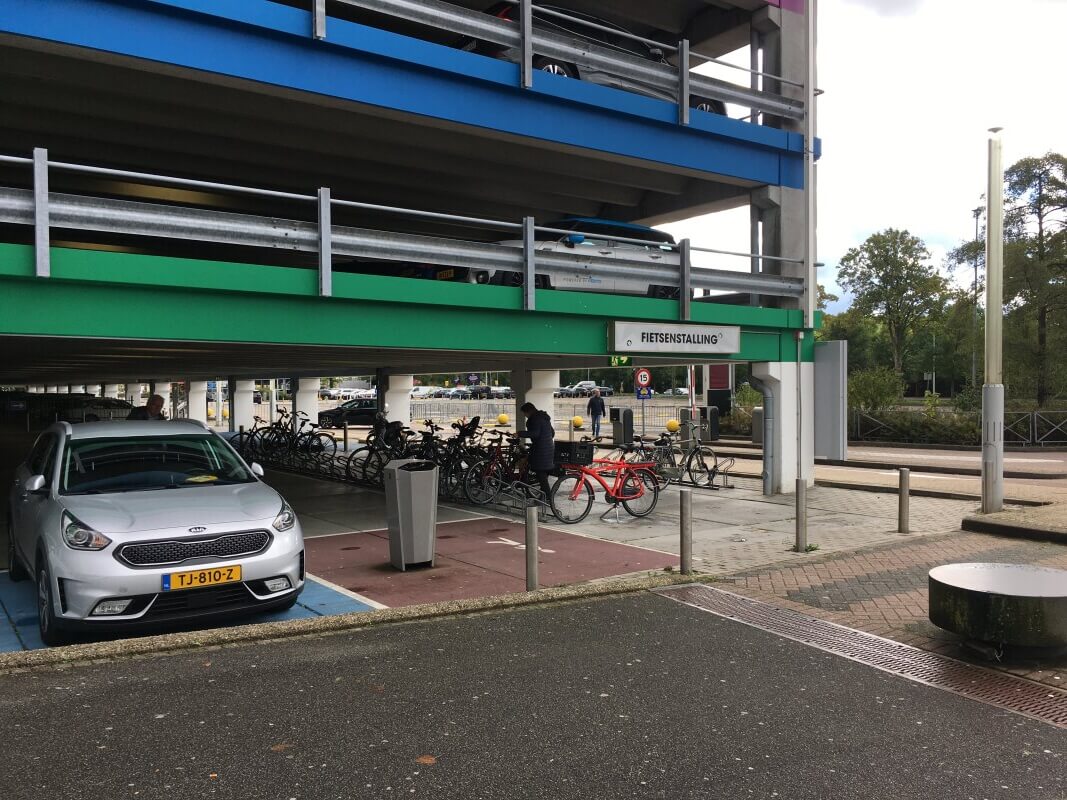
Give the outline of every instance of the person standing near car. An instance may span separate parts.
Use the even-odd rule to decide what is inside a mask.
[[[600,427],[601,419],[605,414],[605,404],[599,389],[594,389],[591,394],[587,406],[587,413],[591,416],[592,422],[592,432],[594,437],[600,437]]]
[[[550,489],[548,478],[554,467],[554,430],[549,416],[545,411],[539,410],[531,403],[527,402],[519,408],[526,418],[526,429],[522,435],[531,439],[528,467],[536,475],[537,481],[546,501],[549,499]]]
[[[157,394],[153,394],[148,400],[145,406],[137,407],[131,410],[126,419],[129,420],[165,420],[166,418],[162,410],[164,405],[164,398]]]

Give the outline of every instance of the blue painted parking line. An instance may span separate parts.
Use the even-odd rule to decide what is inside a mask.
[[[6,571],[0,571],[0,652],[40,649],[45,647],[38,634],[35,591],[32,581],[12,582]],[[236,625],[299,619],[308,619],[322,616],[369,611],[381,606],[309,575],[298,601],[291,609],[243,617],[235,621]]]

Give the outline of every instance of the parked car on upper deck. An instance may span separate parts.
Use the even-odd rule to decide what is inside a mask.
[[[532,8],[532,20],[535,31],[555,32],[615,51],[622,55],[668,65],[663,48],[638,41],[628,36],[631,32],[620,26],[598,17],[551,5],[538,4]],[[578,57],[574,62],[536,54],[533,59],[533,69],[640,94],[669,102],[676,102],[677,98],[673,92],[621,75],[605,71]],[[489,42],[470,39],[461,43],[461,49],[517,63],[521,58],[521,49]],[[724,115],[727,109],[722,101],[691,94],[690,107],[699,110]],[[489,7],[485,12],[512,23],[518,18],[518,8],[514,3],[501,2]],[[549,12],[568,14],[569,19],[562,19]],[[594,29],[593,24],[610,30]]]
[[[259,465],[248,465],[224,440],[197,422],[179,421],[57,423],[45,429],[16,473],[10,495],[8,560],[11,580],[35,579],[40,635],[47,645],[61,644],[72,631],[104,632],[190,620],[229,618],[243,613],[292,607],[304,583],[303,535],[295,513],[276,491],[259,480]]]

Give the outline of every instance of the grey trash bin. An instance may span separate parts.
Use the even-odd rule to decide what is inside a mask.
[[[384,475],[391,564],[403,572],[409,565],[424,564],[433,565],[435,554],[435,542],[438,488],[438,468],[433,462],[410,459],[400,459],[389,462],[385,467]]]
[[[752,413],[752,430],[751,441],[755,444],[763,444],[763,429],[764,409],[759,406],[753,408]]]

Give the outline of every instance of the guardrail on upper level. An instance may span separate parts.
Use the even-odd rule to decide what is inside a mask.
[[[581,274],[589,277],[643,281],[648,286],[678,287],[679,319],[688,320],[694,288],[797,298],[805,294],[804,278],[692,266],[691,253],[696,251],[760,261],[804,263],[800,260],[692,246],[688,239],[673,244],[610,235],[613,241],[676,252],[677,263],[649,263],[623,257],[612,258],[537,250],[537,233],[572,235],[575,231],[536,225],[532,216],[517,222],[469,217],[332,198],[330,188],[322,187],[312,195],[173,177],[47,160],[47,149],[35,148],[32,158],[0,155],[0,162],[33,166],[33,190],[0,187],[0,223],[34,225],[35,276],[50,277],[50,228],[58,228],[318,253],[319,296],[332,296],[333,256],[521,273],[525,310],[535,310],[535,275]],[[49,192],[49,170],[59,170],[316,204],[317,223],[164,204]],[[330,214],[335,206],[488,228],[514,233],[512,245],[334,225]]]
[[[443,30],[519,51],[520,83],[524,89],[533,85],[534,54],[582,64],[605,73],[652,87],[676,98],[680,124],[689,124],[690,95],[694,94],[728,103],[735,103],[752,110],[798,121],[805,118],[804,102],[782,95],[691,73],[692,61],[713,63],[803,90],[804,84],[779,76],[740,66],[692,51],[688,39],[682,39],[675,45],[665,44],[618,29],[610,29],[568,14],[559,9],[535,6],[531,0],[507,0],[517,8],[518,24],[478,11],[463,8],[441,0],[329,0],[340,6],[350,6],[439,30]],[[675,53],[677,64],[659,63],[578,38],[533,26],[533,12],[536,8],[539,15],[562,19],[577,27],[606,31],[612,35]],[[312,5],[314,38],[328,39],[327,0],[309,0]]]

